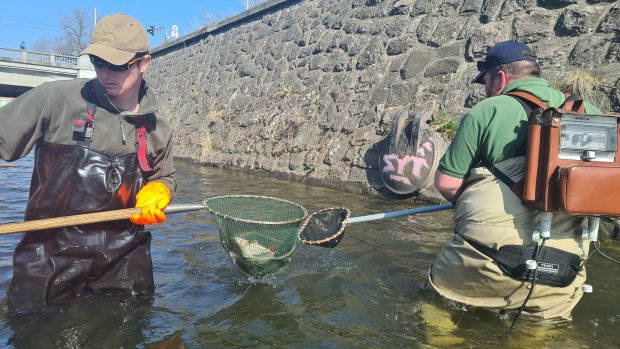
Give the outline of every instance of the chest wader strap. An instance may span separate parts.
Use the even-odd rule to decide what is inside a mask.
[[[138,156],[139,166],[143,171],[148,172],[153,171],[149,164],[147,156],[147,143],[146,141],[147,133],[144,121],[141,126],[136,129],[137,134],[136,135],[138,146]]]
[[[95,123],[94,118],[95,112],[96,114],[97,106],[93,103],[87,101],[87,114],[84,128],[83,137],[78,138],[77,143],[78,145],[86,147],[90,147],[91,140],[94,133]]]
[[[509,187],[512,192],[519,198],[521,198],[523,194],[523,189],[524,181],[523,179],[516,182],[514,181],[508,176],[493,165],[489,163],[486,163],[485,166],[496,178]]]
[[[553,247],[543,246],[537,261],[537,269],[536,282],[542,284],[555,287],[566,287],[572,283],[581,269],[580,260],[579,256]],[[480,244],[472,240],[462,238],[478,251],[495,261],[502,272],[506,275],[514,279],[522,281],[533,281],[534,270],[527,269],[525,261],[529,260],[535,260],[539,247],[538,243],[526,246],[512,245],[507,245],[503,246],[498,250]]]

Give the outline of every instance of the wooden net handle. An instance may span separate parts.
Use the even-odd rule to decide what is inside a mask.
[[[0,235],[7,234],[33,231],[40,230],[95,223],[111,221],[129,219],[132,215],[141,213],[141,208],[128,208],[116,210],[99,212],[60,217],[49,218],[15,223],[0,224]],[[205,203],[200,204],[178,204],[168,206],[163,212],[167,214],[172,213],[193,211],[205,209]]]
[[[118,220],[129,219],[132,215],[141,213],[141,208],[127,208],[127,209],[90,213],[62,217],[58,217],[14,223],[4,224],[0,225],[0,235],[15,233],[49,229],[70,226],[95,223]]]

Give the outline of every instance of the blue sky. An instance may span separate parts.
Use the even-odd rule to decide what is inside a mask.
[[[83,9],[94,16],[95,7],[98,15],[123,12],[136,18],[146,26],[155,25],[166,27],[169,34],[171,26],[175,24],[179,26],[179,37],[196,30],[197,26],[204,23],[202,13],[207,12],[217,18],[222,19],[243,11],[245,6],[243,0],[204,0],[200,1],[192,0],[149,0],[145,1],[137,0],[116,1],[112,0],[81,1],[75,0],[13,0],[3,2],[0,13],[0,48],[18,48],[22,40],[26,42],[27,49],[40,39],[51,39],[60,35],[59,21],[60,15],[70,15],[76,9]],[[161,30],[151,37],[151,46],[155,47],[164,41],[165,30]]]

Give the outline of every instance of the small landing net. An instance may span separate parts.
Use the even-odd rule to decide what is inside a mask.
[[[341,241],[344,236],[344,230],[351,213],[349,209],[341,207],[323,209],[312,214],[307,218],[301,227],[298,236],[298,240],[304,244],[311,245],[317,245],[323,247],[333,248]]]

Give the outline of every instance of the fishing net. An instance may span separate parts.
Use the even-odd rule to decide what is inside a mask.
[[[229,195],[209,198],[206,204],[207,208],[213,215],[218,227],[221,242],[236,268],[246,275],[257,278],[263,277],[276,272],[288,264],[292,253],[296,246],[298,231],[307,214],[306,209],[299,205],[285,200],[269,197],[246,195]]]
[[[328,208],[320,210],[312,214],[305,220],[298,233],[298,240],[303,243],[309,245],[316,245],[331,248],[336,247],[344,236],[344,230],[351,213],[349,209],[340,207]]]

